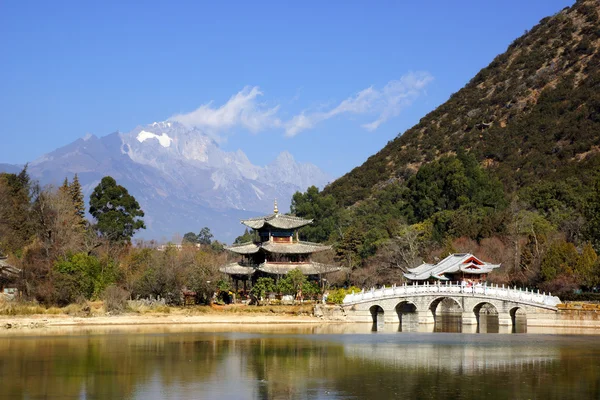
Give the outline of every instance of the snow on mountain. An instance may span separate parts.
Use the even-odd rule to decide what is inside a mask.
[[[146,213],[145,220],[148,229],[139,236],[151,238],[171,238],[173,234],[199,230],[208,225],[218,239],[230,241],[242,232],[243,228],[239,223],[240,218],[272,212],[274,198],[278,200],[279,204],[290,204],[291,196],[298,190],[303,191],[311,185],[322,187],[332,179],[317,167],[308,163],[298,163],[289,152],[283,152],[267,166],[254,166],[242,151],[228,152],[221,150],[217,143],[198,129],[186,127],[176,122],[168,121],[141,126],[127,133],[113,133],[101,138],[89,134],[30,163],[30,174],[44,184],[60,185],[66,176],[70,178],[77,173],[86,195],[90,194],[103,176],[110,175],[134,195]]]

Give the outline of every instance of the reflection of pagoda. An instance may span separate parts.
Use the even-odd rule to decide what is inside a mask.
[[[241,260],[221,267],[220,271],[229,275],[235,280],[246,280],[251,277],[267,276],[276,277],[286,274],[294,269],[298,269],[305,275],[319,277],[324,274],[341,270],[341,267],[314,262],[310,259],[313,253],[332,249],[330,246],[299,240],[298,229],[311,223],[312,221],[293,216],[279,214],[275,201],[274,213],[268,216],[252,218],[240,221],[241,223],[253,229],[255,237],[254,241],[231,246],[226,249],[241,256]]]

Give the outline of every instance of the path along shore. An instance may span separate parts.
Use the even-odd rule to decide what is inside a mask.
[[[319,316],[310,315],[304,310],[296,314],[283,312],[279,313],[276,308],[259,312],[240,312],[214,311],[206,313],[187,313],[185,309],[175,308],[170,313],[126,313],[114,315],[100,314],[95,314],[87,316],[60,314],[9,315],[0,315],[0,331],[29,330],[41,328],[80,327],[109,327],[178,326],[187,325],[194,326],[207,325],[238,326],[266,325],[279,326],[287,324],[292,325],[343,324],[356,324],[346,320],[337,312],[338,306],[327,306],[322,308]],[[600,310],[559,310],[555,320],[548,324],[531,324],[535,321],[529,321],[528,325],[537,326],[572,328],[592,328],[600,331]]]

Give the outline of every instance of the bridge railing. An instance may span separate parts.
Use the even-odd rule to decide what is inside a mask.
[[[537,292],[527,289],[505,287],[503,286],[482,284],[468,285],[464,283],[450,283],[446,282],[433,284],[426,283],[422,284],[412,284],[394,285],[390,287],[373,288],[356,293],[352,293],[345,296],[342,304],[350,304],[372,299],[397,297],[438,293],[452,295],[459,294],[483,297],[489,297],[494,299],[537,304],[554,307],[561,302],[559,298],[550,294]]]

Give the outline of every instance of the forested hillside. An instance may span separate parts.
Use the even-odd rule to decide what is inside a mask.
[[[600,249],[600,235],[598,218],[600,147],[600,1],[580,1],[541,22],[515,41],[446,102],[420,120],[418,124],[400,135],[363,164],[326,187],[321,194],[314,187],[304,194],[296,193],[291,210],[301,216],[315,218],[318,224],[305,231],[306,238],[327,241],[336,245],[339,259],[355,270],[354,279],[372,283],[388,280],[424,258],[432,261],[448,252],[473,251],[490,260],[503,263],[504,267],[495,279],[502,282],[527,284],[549,289],[587,287],[597,284],[597,253]]]

